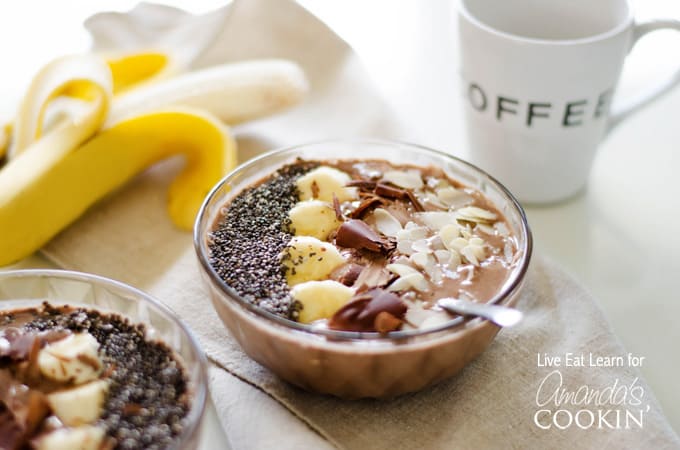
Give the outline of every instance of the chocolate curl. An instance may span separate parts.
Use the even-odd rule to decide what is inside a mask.
[[[337,330],[367,332],[379,332],[384,333],[398,329],[401,325],[407,309],[406,305],[396,294],[380,289],[372,289],[357,296],[334,314],[329,321],[329,328]]]
[[[9,345],[0,348],[0,359],[7,358],[13,361],[20,361],[28,359],[35,343],[38,342],[40,348],[47,344],[57,341],[64,338],[71,333],[67,330],[53,330],[38,332],[28,332],[24,330],[11,327],[0,333],[0,338],[4,339]]]
[[[357,187],[359,190],[364,191],[372,191],[376,186],[376,182],[360,179],[356,179],[358,180],[352,180],[347,183],[346,184],[347,187]]]
[[[333,207],[337,221],[342,222],[344,219],[341,209],[339,200],[336,195],[334,191],[332,194],[333,203]]]
[[[354,263],[350,263],[343,265],[333,271],[330,275],[330,279],[337,281],[349,287],[353,286],[356,281],[364,269],[364,266]]]
[[[407,191],[403,189],[399,188],[383,183],[378,183],[374,190],[375,194],[382,197],[393,199],[402,199],[407,196]]]
[[[12,328],[8,328],[0,335],[9,345],[0,349],[0,358],[8,358],[14,361],[19,361],[27,359],[36,339],[37,341],[37,333],[26,333],[19,329]]]
[[[381,287],[385,286],[394,278],[394,274],[385,268],[383,264],[371,263],[363,269],[355,281],[354,285],[358,290],[360,292],[369,290],[373,288]]]
[[[426,210],[418,200],[416,196],[413,192],[412,190],[408,190],[407,189],[406,194],[408,198],[417,212],[422,212]]]
[[[355,249],[359,250],[364,249],[373,252],[387,251],[390,247],[389,242],[380,237],[371,227],[361,220],[356,219],[352,219],[343,223],[338,229],[336,235],[336,244],[342,247]]]
[[[383,202],[381,198],[375,196],[371,196],[363,200],[358,206],[350,215],[353,219],[361,219],[369,210],[382,204]]]

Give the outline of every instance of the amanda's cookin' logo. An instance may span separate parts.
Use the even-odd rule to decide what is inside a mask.
[[[602,388],[593,389],[586,384],[574,387],[565,386],[561,370],[555,369],[542,380],[538,387],[535,400],[537,408],[533,418],[534,424],[542,430],[557,429],[562,430],[576,427],[582,429],[644,429],[645,414],[649,412],[650,408],[649,404],[643,404],[644,390],[637,377],[629,384],[623,384],[617,378],[609,385]]]

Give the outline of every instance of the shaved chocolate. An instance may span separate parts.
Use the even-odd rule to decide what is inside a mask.
[[[10,345],[3,350],[0,350],[0,358],[5,357],[15,361],[19,361],[27,359],[37,337],[35,333],[25,333],[20,330],[12,328],[8,328],[2,336]]]
[[[342,247],[355,249],[359,250],[364,249],[373,252],[380,252],[388,249],[388,242],[379,236],[371,227],[361,220],[355,219],[351,219],[340,226],[337,231],[336,238],[336,244]]]
[[[374,191],[376,195],[387,198],[394,199],[402,199],[407,196],[407,191],[403,189],[392,186],[385,183],[378,183],[376,186]]]
[[[425,211],[425,209],[419,201],[411,189],[406,191],[407,197],[412,204],[414,208],[417,212],[421,212]]]
[[[391,280],[395,278],[394,274],[385,268],[383,264],[373,262],[365,267],[358,277],[355,283],[359,291],[386,286]]]
[[[364,191],[372,191],[374,190],[376,186],[376,182],[365,180],[360,179],[356,180],[352,180],[350,181],[345,185],[348,187],[356,187]]]
[[[344,219],[340,205],[340,203],[335,192],[332,193],[333,203],[333,207],[335,214],[336,219],[340,222],[344,220]]]
[[[371,196],[364,199],[354,211],[349,215],[354,219],[361,219],[369,210],[382,204],[384,202],[379,197]]]
[[[356,281],[364,269],[364,266],[354,263],[349,263],[341,266],[333,271],[330,275],[330,279],[337,281],[347,286],[353,286]]]
[[[380,289],[372,289],[357,296],[334,314],[329,321],[329,328],[340,330],[367,332],[377,331],[384,332],[396,330],[401,326],[402,320],[407,310],[407,306],[396,294]],[[378,319],[379,315],[383,312],[389,314],[391,318],[383,315]],[[400,321],[397,325],[395,321]]]
[[[0,339],[4,339],[8,345],[4,346],[0,346],[0,359],[7,358],[14,361],[21,361],[29,358],[31,350],[32,350],[36,341],[37,341],[40,348],[49,343],[62,339],[71,333],[67,330],[50,330],[42,332],[28,332],[19,328],[8,327],[0,333]]]

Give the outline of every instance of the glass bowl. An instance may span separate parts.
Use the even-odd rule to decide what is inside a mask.
[[[0,272],[0,311],[22,308],[38,307],[45,301],[55,305],[67,305],[96,310],[105,313],[114,313],[127,318],[134,324],[145,324],[147,338],[161,341],[173,349],[186,370],[189,383],[190,397],[190,409],[186,419],[184,430],[171,448],[176,449],[198,449],[201,426],[208,396],[207,379],[207,360],[196,339],[185,325],[166,307],[143,292],[119,282],[90,274],[61,270],[18,270],[16,271]]]
[[[523,285],[531,257],[532,239],[524,212],[515,198],[497,181],[473,165],[445,153],[420,146],[397,142],[370,140],[333,140],[297,146],[269,152],[242,165],[228,175],[215,186],[206,199],[199,213],[194,231],[194,243],[200,264],[202,276],[208,287],[214,308],[230,332],[249,356],[287,381],[304,389],[346,398],[390,397],[418,390],[451,376],[458,372],[489,345],[499,330],[497,326],[483,319],[457,317],[436,328],[391,332],[387,334],[351,332],[316,328],[282,318],[257,307],[242,298],[220,278],[210,264],[208,233],[212,230],[221,208],[245,188],[249,187],[280,167],[299,158],[318,160],[349,159],[381,159],[396,164],[439,167],[450,177],[485,194],[504,215],[516,237],[520,257],[501,289],[488,303],[514,305]]]

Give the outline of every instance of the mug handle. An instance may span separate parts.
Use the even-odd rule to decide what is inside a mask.
[[[609,121],[607,127],[607,131],[611,131],[614,128],[630,115],[658,98],[680,83],[680,69],[677,69],[670,78],[662,82],[645,92],[625,102],[614,111],[611,112]],[[630,49],[632,49],[639,39],[650,32],[662,29],[671,29],[680,31],[680,21],[671,19],[660,19],[636,24],[633,31],[633,38]]]

